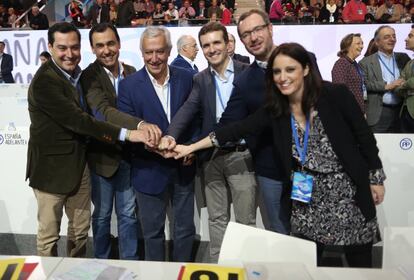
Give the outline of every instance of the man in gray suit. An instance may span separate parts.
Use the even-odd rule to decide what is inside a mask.
[[[230,200],[232,197],[236,221],[247,225],[256,226],[256,213],[255,196],[256,184],[250,152],[246,149],[246,145],[243,141],[218,149],[211,149],[199,156],[204,174],[206,201],[209,218],[210,248],[210,262],[217,262],[225,230],[230,218]],[[230,58],[227,52],[229,38],[226,28],[218,22],[211,22],[202,27],[199,33],[199,41],[204,55],[210,66],[194,77],[193,89],[189,97],[173,119],[168,129],[167,134],[162,140],[161,148],[173,149],[175,145],[175,141],[183,130],[190,125],[198,114],[202,114],[201,138],[212,132],[226,106],[233,88],[233,80],[248,66]]]
[[[401,99],[394,93],[396,88],[403,84],[404,80],[400,78],[400,72],[411,58],[405,53],[398,53],[393,51],[396,43],[396,39],[395,30],[389,26],[381,26],[376,30],[374,38],[376,44],[378,48],[378,52],[362,59],[359,63],[363,71],[367,94],[367,121],[369,125],[374,133],[395,133],[400,131],[399,117],[399,113],[401,106]]]

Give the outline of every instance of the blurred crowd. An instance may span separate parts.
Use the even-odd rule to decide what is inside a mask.
[[[89,28],[97,23],[108,22],[120,27],[151,25],[167,25],[171,26],[202,25],[211,21],[219,21],[224,25],[235,24],[233,14],[236,8],[235,0],[93,0],[92,4],[84,5],[83,1],[77,0],[71,0],[67,7],[67,20],[79,27]],[[413,22],[414,8],[414,0],[265,0],[265,8],[272,23],[278,24],[297,24],[360,23],[400,23]],[[19,20],[19,16],[25,12],[20,0],[7,0],[0,3],[0,28],[12,28],[29,27],[33,29],[47,29],[49,26],[48,17],[38,9],[48,1],[40,1],[32,7],[26,16]]]
[[[266,2],[266,8],[269,13],[270,20],[274,23],[401,23],[412,22],[414,13],[414,1],[412,0],[317,0],[270,0]]]

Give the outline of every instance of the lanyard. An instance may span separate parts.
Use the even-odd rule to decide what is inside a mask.
[[[394,54],[392,58],[393,66],[393,71],[391,71],[389,67],[388,67],[382,59],[380,55],[378,55],[378,57],[381,63],[386,69],[394,78],[395,80],[395,61]]]
[[[366,88],[364,80],[364,76],[362,70],[356,61],[353,62],[353,63],[361,79],[361,86],[363,93],[366,91]]]
[[[310,122],[310,121],[307,117],[306,123],[306,127],[304,137],[303,147],[300,146],[300,143],[297,131],[295,127],[295,120],[293,114],[291,114],[291,125],[294,138],[296,146],[297,151],[300,158],[301,163],[302,167],[304,166],[306,158],[306,154],[308,141],[309,136]]]
[[[215,77],[214,81],[215,79],[216,92],[218,96],[219,100],[220,103],[223,111],[225,110],[225,108],[221,93],[219,86],[218,87],[217,77]]]

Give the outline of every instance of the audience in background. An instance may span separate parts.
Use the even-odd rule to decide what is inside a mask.
[[[41,53],[40,52],[39,59],[41,63],[42,64],[43,64],[50,60],[51,58],[51,56],[49,52],[45,51]]]
[[[40,13],[39,7],[35,5],[35,6],[32,7],[31,12],[28,17],[29,19],[29,24],[32,29],[37,30],[45,30],[49,28],[49,22],[47,16],[41,12]]]

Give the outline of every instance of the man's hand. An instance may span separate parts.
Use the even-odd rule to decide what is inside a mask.
[[[138,130],[144,132],[146,136],[148,142],[150,142],[150,144],[149,146],[153,147],[158,145],[161,138],[162,132],[158,126],[157,125],[145,122],[141,122],[143,123],[140,123]]]
[[[193,153],[189,154],[188,156],[184,157],[183,161],[183,165],[185,166],[189,166],[192,165],[195,159],[195,154]]]
[[[177,145],[174,149],[175,154],[176,152],[176,156],[174,156],[175,159],[179,159],[187,156],[193,153],[192,145]]]
[[[399,79],[395,80],[389,84],[386,84],[385,86],[385,90],[390,91],[391,91],[400,86],[404,84],[405,80],[403,79]]]
[[[150,147],[154,147],[156,146],[153,142],[148,139],[148,133],[142,130],[128,130],[127,134],[126,139],[127,140],[131,142],[138,143],[143,143],[148,146]]]
[[[174,138],[170,136],[167,135],[162,137],[160,142],[158,146],[158,149],[161,150],[168,150],[170,151],[174,149],[176,145],[176,142]]]
[[[372,195],[375,205],[378,205],[382,203],[384,199],[385,193],[385,189],[384,185],[372,185],[370,186]]]

